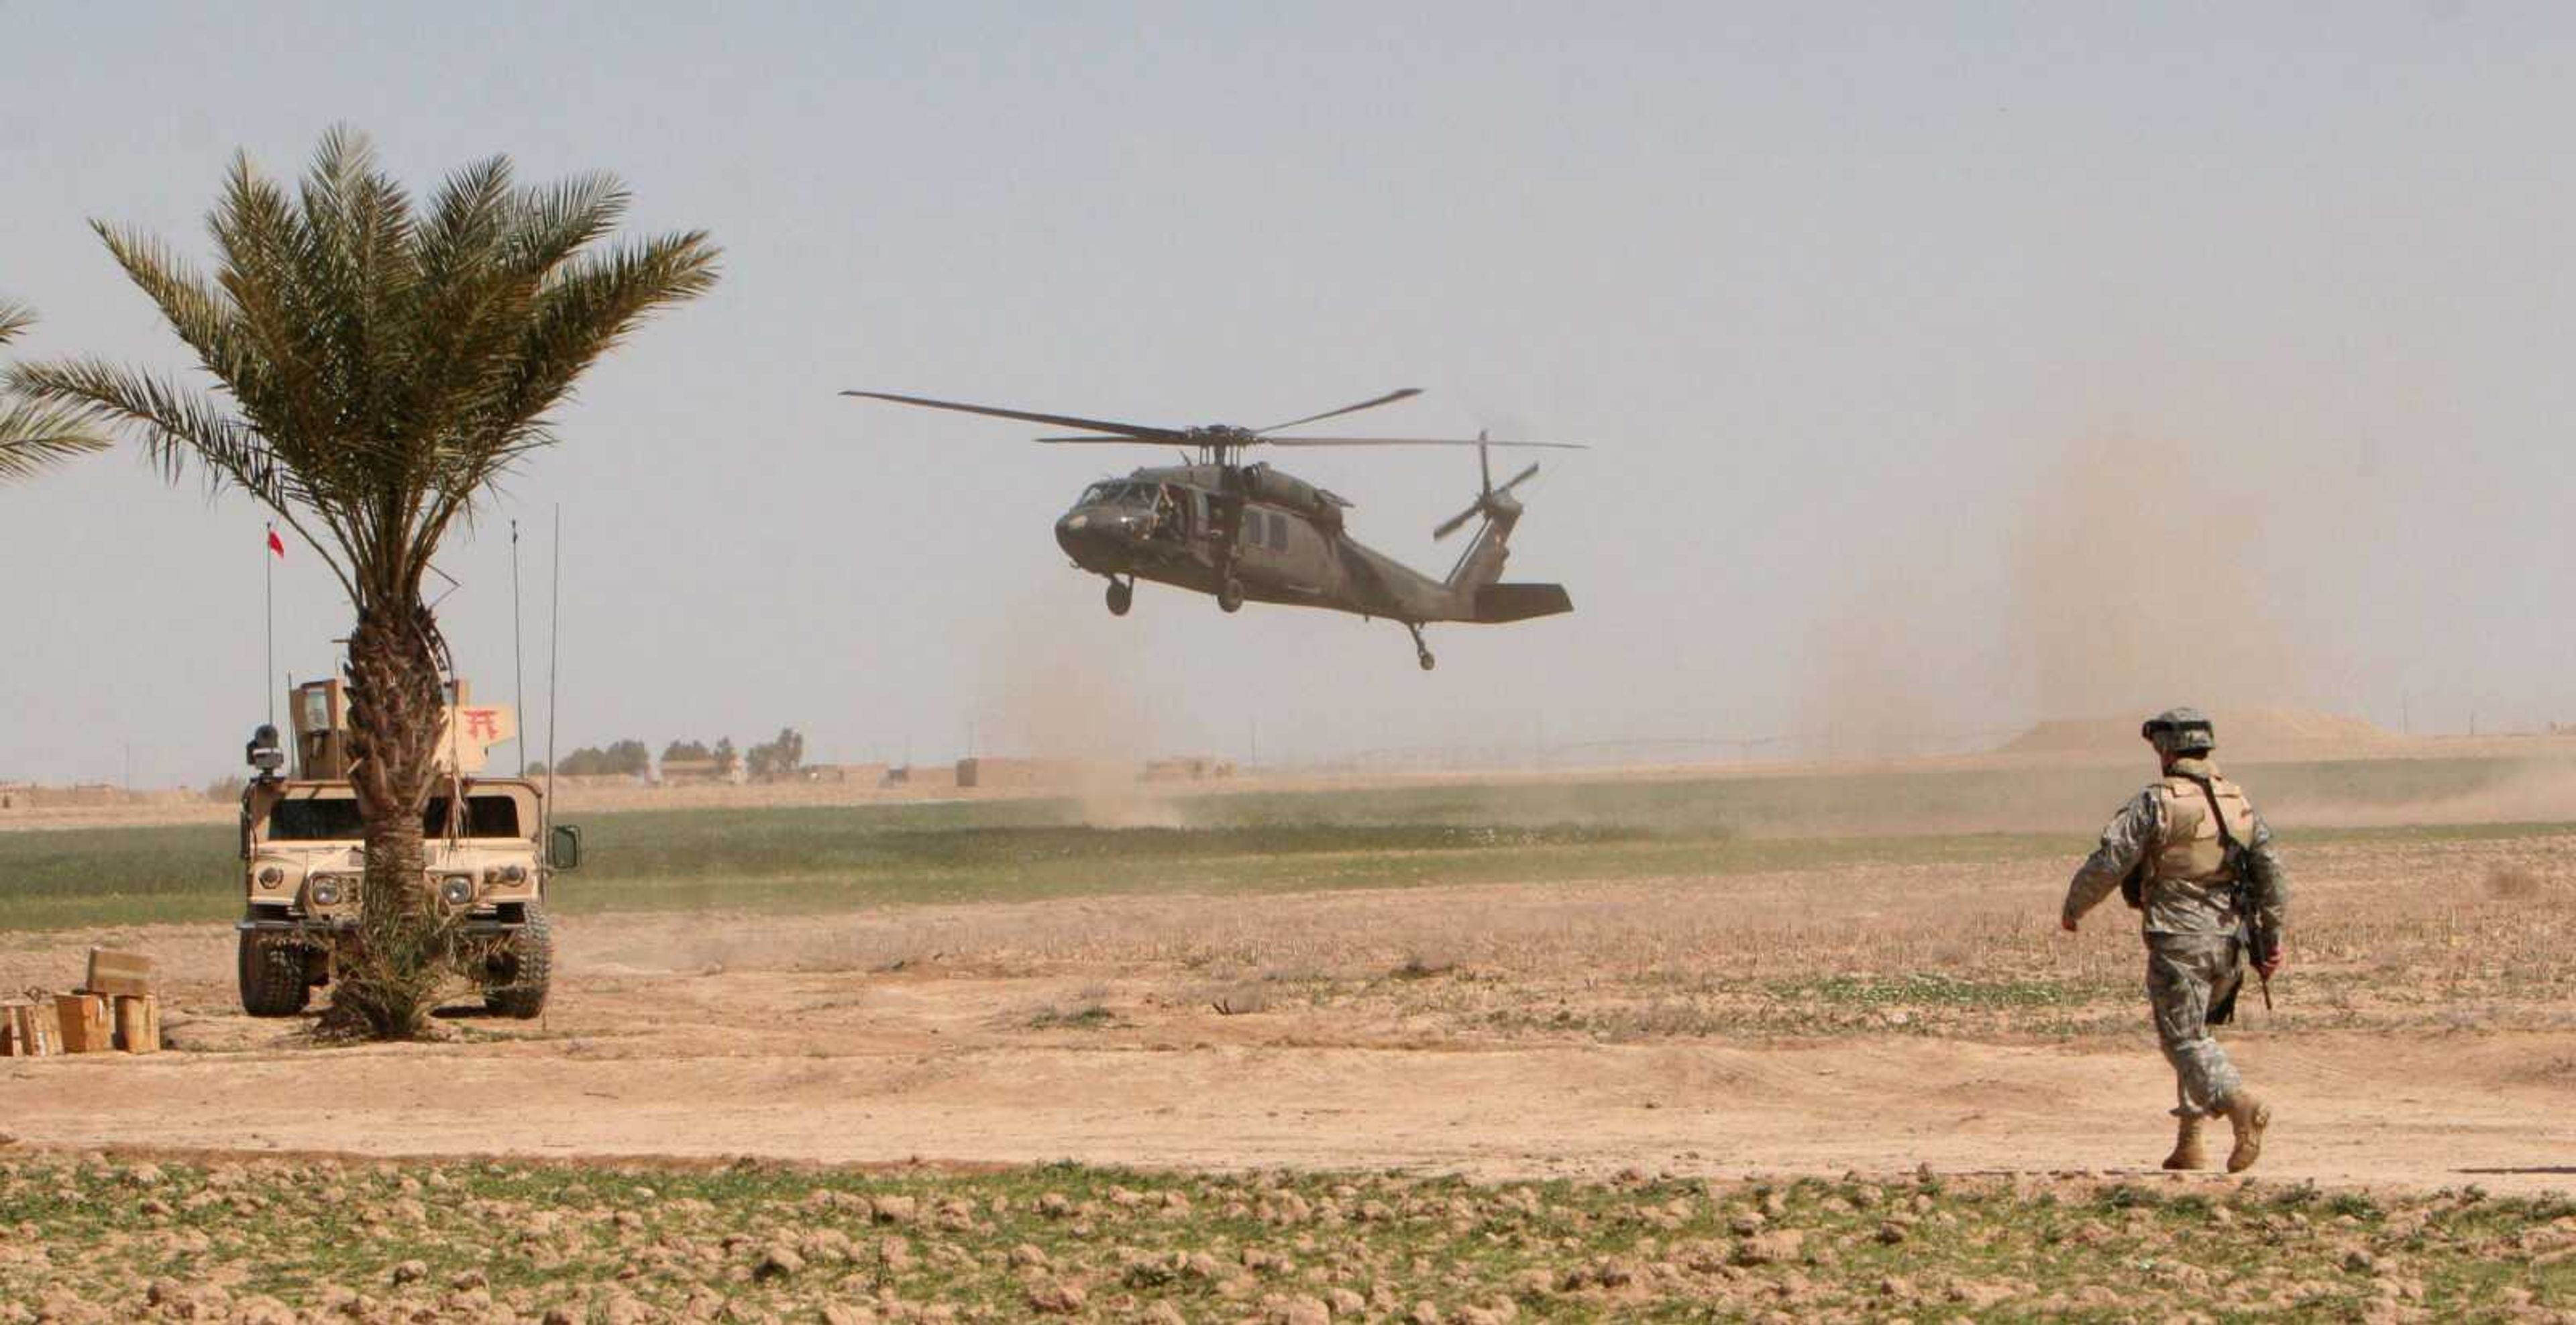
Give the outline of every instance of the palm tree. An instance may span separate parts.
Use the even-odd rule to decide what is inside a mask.
[[[73,456],[106,448],[107,442],[89,430],[87,410],[12,401],[0,396],[0,481],[20,480]],[[6,346],[36,321],[30,309],[0,300],[0,346]]]
[[[194,461],[216,489],[236,486],[267,507],[329,565],[357,614],[347,651],[352,782],[364,822],[365,867],[358,940],[334,990],[332,1021],[382,1039],[415,1036],[433,1005],[453,933],[438,917],[425,880],[422,813],[432,785],[450,656],[421,588],[433,554],[515,464],[556,439],[551,425],[580,375],[653,311],[698,297],[715,284],[718,250],[698,231],[597,248],[624,215],[630,195],[614,177],[592,173],[538,189],[517,187],[509,158],[497,155],[454,172],[420,209],[382,170],[363,135],[335,127],[292,194],[237,153],[209,222],[218,264],[210,281],[148,234],[92,223],[125,274],[150,297],[217,389],[191,389],[165,375],[90,359],[18,367],[8,379],[20,393],[61,408],[94,410],[134,430],[172,479]]]

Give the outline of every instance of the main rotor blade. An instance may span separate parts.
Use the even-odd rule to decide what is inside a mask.
[[[1498,448],[1584,450],[1590,447],[1580,444],[1496,440],[1368,437],[1263,437],[1258,439],[1260,444],[1287,447],[1347,446],[1352,447],[1429,446],[1470,447],[1482,445]]]
[[[1081,417],[1019,410],[870,391],[844,390],[839,394],[952,411],[1116,434],[1125,439],[1159,442],[1181,438],[1182,430],[1090,419]]]
[[[1534,461],[1522,471],[1493,491],[1496,495],[1508,493],[1514,488],[1539,472],[1541,466]]]
[[[1353,413],[1402,400],[1421,394],[1419,388],[1403,388],[1375,398],[1322,413],[1256,430],[1261,433],[1268,433]]]
[[[1122,435],[1068,435],[1042,436],[1032,439],[1036,443],[1053,445],[1064,444],[1161,444],[1186,440],[1182,434],[1175,433],[1163,436],[1141,437]]]

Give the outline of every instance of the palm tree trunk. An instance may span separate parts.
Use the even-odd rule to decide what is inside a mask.
[[[359,931],[353,944],[343,944],[329,1024],[379,1039],[411,1039],[424,1028],[446,974],[451,934],[425,874],[423,809],[436,774],[435,755],[444,708],[443,641],[431,612],[415,601],[395,608],[363,608],[348,647],[351,778],[363,820],[365,855]]]

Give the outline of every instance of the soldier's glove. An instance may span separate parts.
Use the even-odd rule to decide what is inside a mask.
[[[2279,972],[2283,964],[2283,955],[2277,949],[2263,960],[2254,964],[2255,969],[2261,977],[2267,981]]]

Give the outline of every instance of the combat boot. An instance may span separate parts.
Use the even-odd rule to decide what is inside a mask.
[[[2178,1132],[2173,1152],[2161,1163],[2165,1170],[2191,1170],[2207,1167],[2207,1161],[2203,1140],[2203,1118],[2196,1114],[2179,1114]]]
[[[2251,1168],[2260,1157],[2265,1132],[2272,1118],[2271,1107],[2247,1088],[2240,1087],[2221,1107],[2233,1127],[2234,1142],[2226,1163],[2227,1172],[2238,1173]]]

